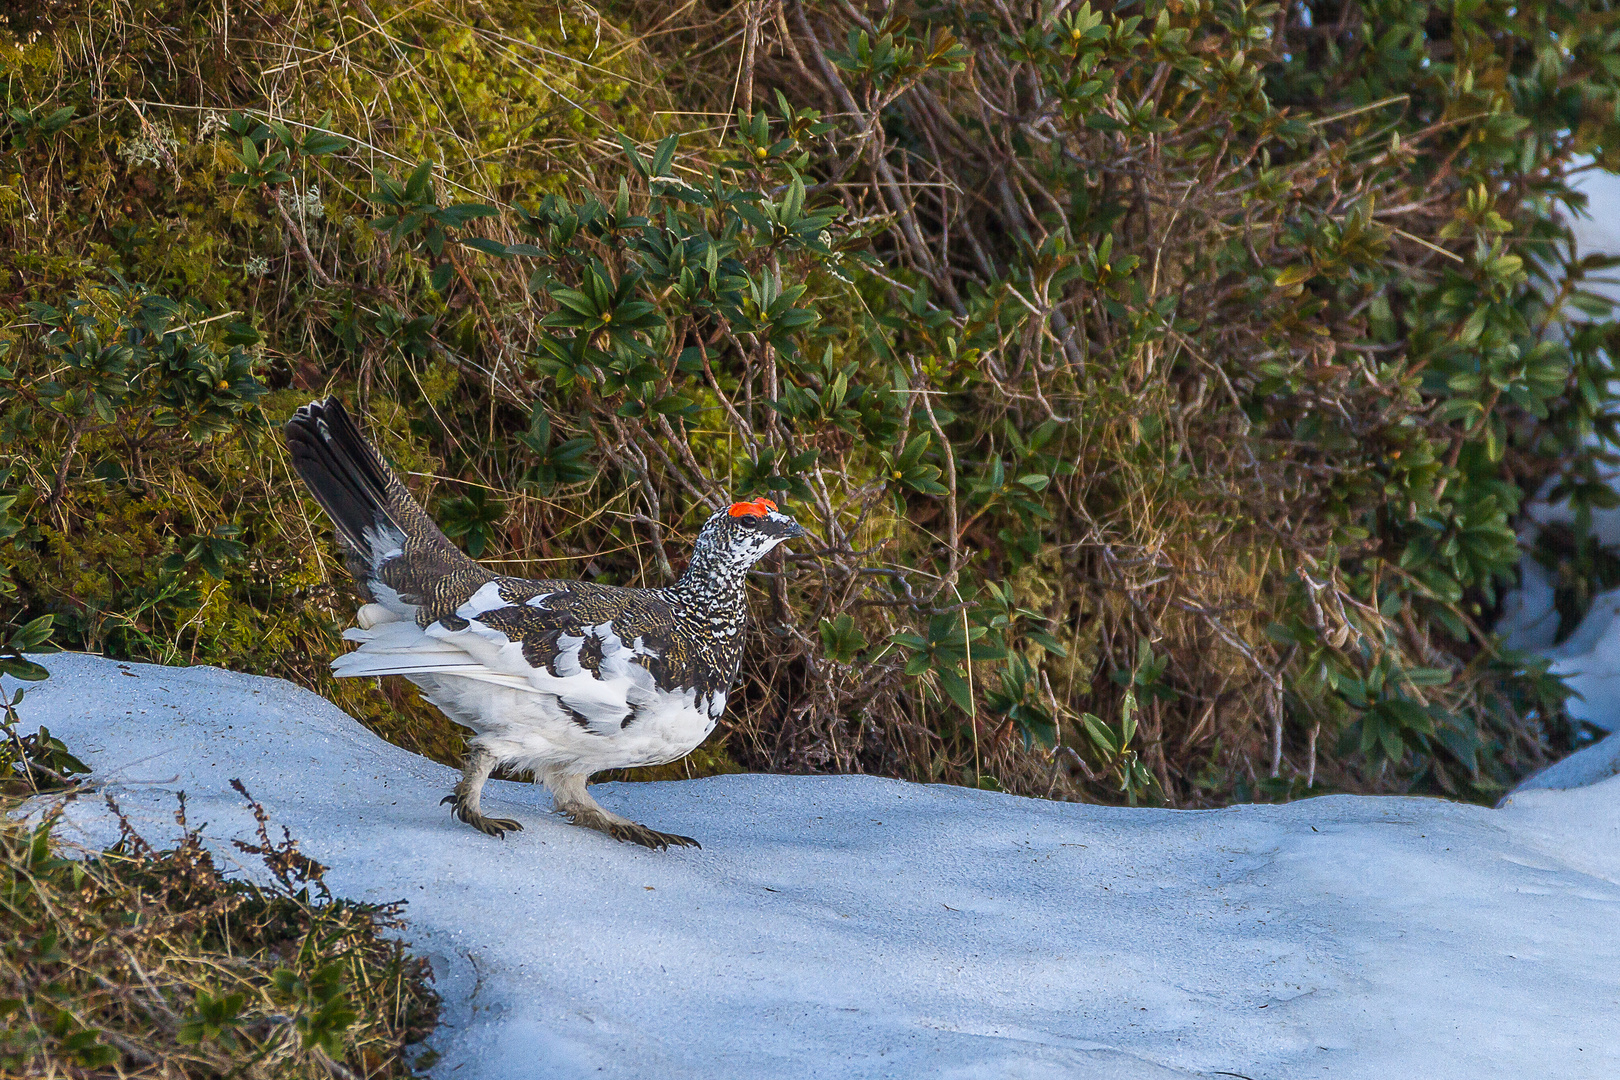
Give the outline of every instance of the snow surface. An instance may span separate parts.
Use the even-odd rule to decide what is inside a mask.
[[[1570,715],[1611,733],[1620,726],[1620,589],[1599,595],[1568,640],[1554,646],[1559,625],[1551,577],[1528,553],[1520,559],[1520,586],[1506,595],[1496,629],[1508,647],[1536,652],[1552,659],[1551,672],[1565,677],[1566,684],[1579,695],[1566,703]],[[1620,175],[1592,169],[1575,175],[1571,186],[1588,197],[1586,212],[1569,216],[1577,254],[1620,254]],[[1571,524],[1576,516],[1566,500],[1551,504],[1544,499],[1551,482],[1538,498],[1528,503],[1520,541],[1527,547],[1534,543],[1540,528],[1553,523]],[[1592,531],[1605,547],[1620,548],[1620,508],[1592,511]],[[1620,270],[1602,271],[1585,287],[1620,301]],[[1600,466],[1600,473],[1611,486],[1620,489],[1620,469]],[[1577,322],[1586,317],[1571,308],[1566,317]],[[1620,747],[1610,747],[1603,755],[1620,758]]]
[[[1570,215],[1569,222],[1576,241],[1577,253],[1582,256],[1593,253],[1620,254],[1620,175],[1593,168],[1572,177],[1571,188],[1588,196],[1588,204],[1584,214]],[[1620,286],[1614,283],[1620,271],[1608,270],[1594,275],[1599,279],[1588,287],[1595,291],[1620,300]],[[1580,318],[1578,312],[1571,317]]]
[[[1559,622],[1551,576],[1527,553],[1520,560],[1520,586],[1503,596],[1503,610],[1495,629],[1508,647],[1531,651],[1552,659],[1551,672],[1564,676],[1566,685],[1581,696],[1569,699],[1566,707],[1573,718],[1585,720],[1606,732],[1620,727],[1620,620],[1620,588],[1597,595],[1577,627],[1564,642],[1554,645]],[[1554,522],[1571,523],[1574,515],[1566,501],[1552,504],[1537,499],[1526,506],[1527,521],[1520,540],[1526,545],[1533,544],[1538,528]],[[1620,508],[1592,511],[1592,532],[1602,545],[1612,550],[1620,547]],[[1600,465],[1600,474],[1609,485],[1620,488],[1620,469]]]
[[[329,872],[327,881],[342,896],[407,902],[408,936],[433,962],[447,1010],[433,1040],[440,1078],[979,1078],[1143,1080],[1186,1076],[1428,1078],[1620,1077],[1620,777],[1570,790],[1522,790],[1498,810],[1425,799],[1339,796],[1205,812],[1107,808],[863,777],[738,776],[593,788],[606,807],[658,828],[698,836],[704,849],[652,853],[564,824],[534,786],[490,781],[486,810],[523,819],[527,829],[500,842],[453,821],[439,803],[457,774],[385,743],[321,698],[284,682],[205,668],[164,668],[58,653],[21,713],[62,737],[151,840],[173,837],[175,793],[183,790],[223,861],[240,859],[224,840],[250,836],[254,823],[228,781],[237,777]],[[102,844],[115,835],[101,798],[71,799],[63,834]]]

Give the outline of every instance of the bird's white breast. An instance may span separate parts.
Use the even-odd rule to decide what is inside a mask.
[[[562,768],[566,771],[587,772],[666,763],[692,752],[714,728],[718,714],[696,706],[693,692],[657,692],[635,714],[628,725],[614,729],[579,724],[554,695],[524,691],[454,674],[412,676],[430,701],[479,734],[476,743],[492,751],[502,761],[523,768]]]
[[[503,762],[522,768],[560,768],[577,773],[663,763],[688,754],[712,731],[725,706],[725,693],[699,699],[696,690],[662,690],[637,658],[657,656],[639,637],[627,645],[608,622],[591,628],[601,647],[595,674],[579,663],[584,637],[561,636],[554,673],[529,665],[518,642],[475,618],[493,596],[475,595],[457,611],[469,624],[457,631],[436,622],[424,630],[412,622],[396,621],[344,632],[347,639],[361,642],[361,647],[333,663],[339,676],[404,675],[423,689],[425,697],[452,718],[479,733],[474,742],[490,750]]]

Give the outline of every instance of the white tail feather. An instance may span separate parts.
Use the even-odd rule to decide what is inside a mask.
[[[356,621],[359,627],[364,630],[369,630],[382,624],[400,620],[402,615],[379,603],[368,603],[360,608],[356,615]]]
[[[412,621],[400,620],[346,629],[343,634],[344,639],[361,643],[359,648],[334,660],[331,668],[338,678],[366,678],[392,674],[411,676],[451,675],[535,693],[540,692],[524,677],[492,671],[453,643],[429,636]]]
[[[377,624],[369,628],[357,627],[347,629],[342,633],[345,640],[362,643],[362,648],[369,652],[395,651],[439,652],[447,650],[465,652],[452,644],[428,635],[412,620],[397,620]]]

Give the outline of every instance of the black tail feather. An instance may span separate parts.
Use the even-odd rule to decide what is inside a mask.
[[[398,608],[399,603],[419,608],[418,618],[431,621],[453,611],[495,574],[469,559],[445,536],[368,441],[336,397],[302,406],[286,426],[286,436],[294,466],[335,526],[348,551],[349,572],[370,599]]]
[[[337,396],[300,407],[284,428],[294,467],[332,521],[345,543],[368,562],[378,554],[370,549],[372,541],[382,529],[402,536],[405,531],[390,512],[390,475]]]

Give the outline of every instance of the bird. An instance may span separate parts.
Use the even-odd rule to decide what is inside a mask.
[[[480,803],[483,786],[496,766],[532,771],[570,823],[648,848],[701,847],[693,838],[651,829],[603,809],[586,790],[590,775],[603,770],[668,763],[691,753],[716,726],[739,672],[748,617],[745,581],[751,567],[777,546],[804,535],[804,529],[767,497],[734,503],[709,517],[695,540],[689,564],[675,585],[659,588],[628,588],[574,580],[536,580],[502,575],[468,557],[449,540],[361,431],[339,398],[334,396],[299,407],[283,429],[293,466],[334,525],[349,572],[366,600],[342,637],[360,646],[331,662],[337,678],[403,675],[438,709],[473,732],[456,789],[443,800],[459,820],[495,838],[523,829],[517,820],[485,816]]]

